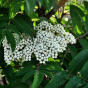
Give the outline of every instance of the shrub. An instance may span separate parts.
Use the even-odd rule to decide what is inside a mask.
[[[0,88],[88,88],[88,57],[88,36],[87,38],[88,32],[88,2],[83,0],[80,4],[79,2],[75,0],[70,1],[66,0],[13,0],[0,0],[0,63],[1,75],[2,83],[0,86]]]

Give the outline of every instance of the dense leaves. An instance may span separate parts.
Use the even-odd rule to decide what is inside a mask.
[[[68,75],[64,72],[58,72],[60,73],[56,73],[56,74],[52,79],[46,86],[45,88],[51,88],[52,87],[53,88],[57,88],[62,86],[60,85],[63,85],[66,81],[68,79]]]
[[[27,13],[30,17],[33,17],[35,15],[34,12],[34,8],[36,4],[36,0],[28,0],[24,1],[26,2],[26,9],[25,9]]]
[[[70,13],[71,15],[74,28],[76,29],[75,32],[77,32],[77,29],[81,31],[82,33],[83,29],[82,31],[83,28],[83,24],[82,26],[83,22],[83,19],[82,18],[84,15],[83,11],[79,8],[77,6],[71,5],[70,8]]]
[[[33,30],[33,25],[30,19],[26,17],[21,15],[17,15],[14,20],[14,25],[16,25],[17,30],[22,33],[25,33],[29,35],[33,38],[33,36],[35,33],[34,28]]]
[[[70,62],[69,66],[68,70],[69,68],[70,73],[74,74],[78,72],[86,62],[88,59],[87,60],[88,56],[88,50],[84,50],[82,51],[78,54],[76,55],[78,56],[74,57],[74,59]]]
[[[14,37],[13,34],[8,31],[6,31],[6,37],[8,41],[11,45],[12,51],[14,51],[16,46],[16,42]]]
[[[78,2],[78,0],[73,0],[69,2],[68,3],[67,0],[57,0],[0,0],[0,75],[1,75],[0,79],[2,80],[3,84],[3,86],[0,82],[0,88],[88,88],[88,35],[87,37],[88,33],[88,4],[87,0],[82,3]],[[39,64],[38,60],[37,62],[33,53],[32,58],[32,59],[29,63],[29,61],[22,63],[21,63],[18,61],[12,61],[10,65],[6,64],[4,60],[4,50],[2,44],[3,39],[6,37],[8,42],[11,46],[12,51],[14,51],[16,46],[16,42],[14,37],[14,33],[18,34],[17,35],[18,41],[19,44],[21,34],[23,33],[31,37],[31,39],[36,36],[36,32],[34,29],[35,26],[42,20],[46,20],[46,19],[53,24],[59,23],[63,25],[64,25],[66,31],[73,33],[73,34],[77,39],[77,43],[74,45],[68,45],[68,47],[66,51],[58,54],[58,58],[54,59],[53,58],[49,58],[49,61],[44,64]],[[60,5],[64,7],[64,10],[60,9]],[[67,3],[65,6],[63,6],[66,1]],[[3,81],[3,77],[4,75],[4,79]]]
[[[70,79],[66,85],[65,88],[80,88],[83,84],[79,78],[78,77],[74,77]]]

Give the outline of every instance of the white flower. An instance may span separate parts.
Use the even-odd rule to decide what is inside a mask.
[[[14,52],[12,52],[11,47],[6,38],[6,36],[4,40],[3,39],[4,55],[5,60],[9,65],[11,62],[12,61],[23,61],[21,62],[27,61],[31,61],[31,57],[32,53],[34,53],[36,57],[37,60],[41,63],[45,64],[46,60],[47,62],[49,57],[56,58],[57,58],[59,52],[64,52],[62,51],[66,50],[66,48],[68,43],[72,44],[76,43],[76,39],[75,38],[72,34],[65,31],[63,26],[61,24],[51,25],[53,24],[46,22],[48,21],[43,21],[39,23],[34,29],[37,30],[36,38],[33,38],[33,42],[30,38],[30,37],[24,34],[22,34],[19,44],[18,41],[18,39],[15,33],[14,35],[17,45],[16,44],[16,48]]]

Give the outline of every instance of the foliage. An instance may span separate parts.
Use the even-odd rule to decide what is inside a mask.
[[[2,73],[1,74],[5,76],[5,79],[1,81],[3,81],[3,85],[0,85],[0,88],[88,88],[88,37],[85,35],[88,35],[88,2],[86,1],[85,1],[81,4],[75,0],[75,2],[68,2],[65,6],[62,2],[61,4],[61,1],[65,3],[66,3],[66,0],[61,0],[60,3],[56,0],[57,1],[51,0],[0,0],[0,68],[2,71]],[[2,40],[6,37],[8,41],[11,45],[12,51],[14,51],[16,46],[16,42],[14,38],[13,33],[17,33],[19,35],[19,39],[22,33],[24,33],[30,36],[31,36],[31,40],[35,35],[36,31],[32,29],[34,28],[33,27],[37,25],[41,20],[47,20],[53,24],[59,23],[64,25],[66,31],[71,32],[74,34],[77,39],[77,43],[74,45],[69,45],[69,46],[66,51],[62,54],[59,53],[58,57],[57,59],[49,58],[49,62],[48,62],[45,64],[39,64],[38,61],[35,60],[35,57],[32,58],[32,61],[28,62],[21,63],[17,62],[12,62],[11,65],[6,64],[4,60],[4,52],[2,44]],[[63,15],[67,15],[68,11],[70,13],[71,19],[66,20],[67,18]],[[57,11],[58,7],[59,8],[64,5],[64,11]]]

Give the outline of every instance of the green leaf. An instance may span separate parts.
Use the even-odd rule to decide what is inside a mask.
[[[36,33],[34,29],[33,30],[33,25],[31,21],[30,22],[29,18],[26,17],[21,15],[19,15],[15,17],[14,22],[14,26],[15,24],[19,32],[24,33],[25,33],[31,36],[32,39],[34,35],[35,37],[35,33]]]
[[[6,85],[0,85],[0,88],[10,88],[12,86]]]
[[[47,70],[51,70],[52,72],[55,71],[57,72],[61,70],[61,68],[58,62],[49,61],[51,62],[47,62],[47,64],[43,65],[40,66],[41,71],[42,70],[46,69]]]
[[[47,64],[43,65],[40,66],[40,71],[45,74],[50,78],[52,78],[53,74],[51,73],[56,73],[61,70],[61,68],[58,62],[57,62],[49,61],[51,62],[47,62]]]
[[[79,88],[83,85],[81,81],[78,77],[74,76],[76,77],[71,78],[66,85],[65,88]]]
[[[88,60],[84,65],[80,72],[81,74],[84,79],[88,79]]]
[[[8,31],[14,34],[15,34],[16,38],[16,44],[18,44],[20,42],[21,34],[19,31],[19,29],[18,31],[16,25],[10,24],[9,24],[7,28],[7,30],[10,30]]]
[[[51,10],[52,7],[55,8],[57,7],[57,3],[56,0],[36,0],[39,4],[40,9],[43,5],[47,10]]]
[[[8,20],[8,16],[6,15],[1,15],[0,18],[0,29],[5,29],[7,25]]]
[[[10,4],[10,12],[9,10],[10,14],[9,12],[11,18],[13,18],[17,13],[18,12],[20,11],[21,5],[21,1],[23,0],[13,0]]]
[[[68,76],[66,72],[58,72],[49,82],[46,86],[45,88],[59,88],[67,81],[68,77]]]
[[[6,37],[11,46],[12,51],[14,51],[16,47],[16,42],[14,37],[12,33],[7,30],[6,31]]]
[[[0,46],[3,39],[5,36],[5,32],[2,30],[0,30]]]
[[[1,7],[0,5],[0,14],[3,14],[7,16],[9,12],[9,8]],[[2,0],[0,0],[0,1],[1,1]]]
[[[12,67],[11,66],[7,66],[7,67],[3,69],[3,72],[10,83],[13,83],[15,80],[15,75]]]
[[[29,86],[24,83],[18,82],[16,82],[16,84],[15,82],[11,88],[28,88]],[[9,86],[9,88],[10,88],[10,87]]]
[[[30,71],[23,76],[22,81],[23,82],[24,82],[29,79],[33,74],[34,76],[34,72],[36,71],[32,70]]]
[[[1,84],[0,87],[0,88],[4,88]]]
[[[20,69],[16,74],[16,76],[24,76],[25,74],[30,72],[34,70],[35,68],[32,64],[28,65],[30,64],[27,65],[23,67],[25,68]]]
[[[68,69],[71,74],[74,74],[78,72],[79,70],[80,72],[80,70],[88,59],[88,49],[86,49],[84,50],[77,54],[78,55],[74,57],[70,63]]]
[[[44,5],[44,1],[46,0],[35,0],[38,2],[39,6],[40,7]]]
[[[46,75],[50,78],[54,77],[53,76],[53,74],[48,70],[41,70],[41,74],[42,73]]]
[[[16,25],[10,24],[9,24],[7,28],[11,33],[15,33],[19,35],[19,38],[21,36],[20,31],[19,33],[19,29],[18,31]]]
[[[88,39],[87,41],[84,37],[83,39],[80,39],[79,41],[83,49],[88,49]]]
[[[74,5],[71,5],[70,8],[70,13],[72,20],[72,22],[75,29],[76,25],[81,32],[83,31],[83,27],[82,29],[83,25],[82,26],[83,22],[83,19],[82,18],[84,15],[83,11],[81,9]],[[75,31],[77,32],[77,28]]]
[[[86,15],[85,16],[85,24],[84,22],[86,32],[88,32],[88,14]]]
[[[84,5],[86,9],[87,11],[88,9],[88,1],[84,1]]]
[[[88,84],[85,84],[87,85],[82,88],[88,88]]]
[[[28,16],[33,17],[35,16],[34,9],[34,8],[36,4],[36,0],[25,0],[26,4],[25,8],[26,6],[25,10],[28,15]]]
[[[74,45],[70,45],[72,46],[69,46],[71,55],[73,58],[77,55],[78,51],[77,53],[77,49]]]
[[[47,10],[48,8],[48,10],[52,8],[51,7],[55,8],[57,4],[56,5],[56,0],[44,0],[44,4]]]
[[[32,88],[40,88],[38,87],[43,80],[44,76],[44,74],[38,71],[36,71],[34,75],[34,80],[33,81]]]

